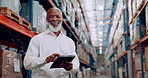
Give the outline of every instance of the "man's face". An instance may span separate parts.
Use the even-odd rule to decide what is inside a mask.
[[[56,9],[51,9],[48,13],[47,21],[53,26],[56,27],[63,21],[62,19],[62,15],[60,11]]]

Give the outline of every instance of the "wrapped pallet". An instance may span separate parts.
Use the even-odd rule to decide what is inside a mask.
[[[139,26],[137,24],[137,18],[136,21],[132,24],[130,26],[130,33],[131,37],[130,35],[131,43],[132,44],[136,43],[139,39],[140,37]]]
[[[76,0],[71,0],[72,6],[73,4],[75,11],[78,7],[78,1]]]
[[[43,7],[44,6],[39,5],[38,8],[39,9],[38,12],[38,16],[37,21],[38,19],[38,24],[36,28],[37,33],[40,33],[46,30],[47,26],[46,16],[46,12]],[[35,14],[35,13],[34,12],[34,14]]]
[[[38,24],[38,10],[39,2],[35,1],[33,3],[33,14],[34,12],[33,17],[33,28],[36,28]]]
[[[21,16],[27,20],[29,21],[29,4],[27,3],[21,3],[22,8],[21,8],[20,12],[20,16]]]
[[[34,32],[39,33],[45,31],[47,28],[46,13],[46,12],[42,5],[40,5],[38,1],[33,1],[33,17],[32,15],[33,19],[32,25],[33,31],[36,31]],[[21,12],[20,10],[20,15],[26,19],[27,20],[29,20],[30,16],[29,18],[29,10],[30,8],[29,3],[22,3],[21,6],[22,4]]]
[[[60,3],[62,5],[59,5],[63,8],[60,8],[62,12],[66,14],[66,1],[65,0],[61,0]],[[57,0],[57,1],[58,1],[59,0]]]
[[[132,4],[132,0],[129,0],[128,2],[128,6],[129,18],[129,22],[132,21],[133,15]]]
[[[21,10],[20,0],[0,0],[0,7],[8,7],[9,8],[16,13],[19,14],[20,8]]]
[[[133,24],[131,24],[129,25],[130,31],[130,36],[131,44],[135,43],[134,42],[133,40],[134,38],[134,30],[133,32],[134,28]]]
[[[132,5],[132,11],[133,9],[132,13],[133,11],[133,16],[136,14],[137,10],[137,0],[133,0]]]
[[[120,21],[119,19],[119,24],[116,30],[116,32],[114,38],[114,43],[116,46],[118,42],[122,36],[122,35],[124,32],[124,27],[123,20],[123,16],[122,14]]]
[[[148,4],[147,4],[145,9],[146,19],[146,32],[148,35]]]
[[[73,8],[71,10],[70,17],[70,21],[73,28],[75,28],[75,12]]]
[[[33,1],[33,5],[34,3],[33,8],[33,28],[35,29],[36,33],[40,33],[46,30],[47,28],[46,14],[46,12],[43,7],[44,6],[40,5],[38,1]]]

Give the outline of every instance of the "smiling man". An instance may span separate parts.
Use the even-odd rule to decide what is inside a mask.
[[[54,7],[55,8],[50,8],[52,9],[48,10],[47,14],[47,18],[46,18],[49,23],[49,29],[55,33],[56,32],[61,32],[58,30],[60,30],[62,26],[61,25],[63,21],[62,17],[62,13],[61,12],[58,8]]]
[[[58,8],[54,7],[50,9],[49,9],[47,13],[47,18],[46,18],[49,24],[49,28],[45,31],[33,37],[30,42],[24,59],[24,65],[26,69],[31,70],[32,70],[32,78],[69,78],[69,74],[75,73],[79,71],[79,60],[77,55],[75,51],[75,46],[74,41],[62,33],[61,28],[62,27],[61,25],[63,21],[62,14],[62,13]],[[71,62],[62,63],[61,68],[50,68],[54,61],[56,60],[57,56],[61,56],[59,55],[75,55],[75,57],[73,61]]]

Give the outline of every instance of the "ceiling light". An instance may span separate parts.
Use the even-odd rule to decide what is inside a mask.
[[[104,6],[99,6],[99,10],[103,10],[104,8]]]
[[[102,54],[102,50],[99,50],[100,54]]]
[[[103,24],[103,21],[100,21],[99,24]]]
[[[100,35],[104,34],[102,33],[104,32],[99,32]]]
[[[98,50],[101,52],[102,52],[102,50]]]
[[[102,43],[99,43],[99,46],[102,46]]]
[[[102,54],[102,52],[99,53]]]
[[[100,39],[101,42],[104,40]]]

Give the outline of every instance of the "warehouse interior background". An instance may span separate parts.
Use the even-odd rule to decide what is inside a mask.
[[[48,9],[54,6],[58,7],[62,12],[64,20],[62,26],[62,32],[69,37],[74,40],[76,47],[76,52],[78,55],[80,62],[80,70],[78,73],[70,75],[70,78],[148,78],[148,0],[0,0],[0,61],[0,78],[31,78],[31,70],[26,70],[23,65],[23,59],[29,43],[30,39],[34,36],[46,30],[48,24],[46,20],[46,13]]]

